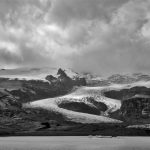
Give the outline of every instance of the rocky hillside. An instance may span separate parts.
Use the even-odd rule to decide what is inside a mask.
[[[4,111],[5,110],[17,110],[15,109],[21,108],[21,103],[18,102],[13,95],[12,95],[6,90],[0,90],[0,110]]]
[[[17,76],[15,75],[15,71],[1,70],[0,73],[0,125],[1,123],[0,133],[5,127],[7,131],[20,132],[31,132],[39,133],[45,131],[49,133],[58,131],[76,134],[79,130],[79,135],[83,132],[93,134],[99,133],[100,134],[112,134],[125,135],[130,135],[133,130],[134,126],[138,125],[150,124],[150,84],[148,75],[138,74],[134,74],[133,76],[125,75],[113,75],[107,78],[104,78],[89,74],[79,74],[68,70],[58,69],[48,73],[46,69],[43,74],[38,68],[27,70],[17,70]],[[127,127],[132,124],[132,129]],[[137,134],[137,129],[133,131]],[[146,135],[144,133],[142,128],[142,134]]]
[[[144,86],[136,86],[134,87],[129,88],[125,88],[118,90],[111,90],[104,92],[105,96],[110,98],[117,99],[122,101],[130,98],[138,94],[139,95],[150,95],[150,88],[148,88]]]
[[[112,90],[104,92],[104,95],[107,97],[120,100],[122,104],[121,103],[121,108],[115,113],[113,115],[114,117],[118,117],[120,119],[125,121],[126,122],[133,124],[139,124],[150,123],[150,88],[142,86],[135,86],[137,87],[128,88],[117,90]]]
[[[67,93],[72,90],[74,86],[85,86],[86,84],[86,80],[83,78],[77,77],[71,78],[66,74],[64,70],[60,69],[59,68],[57,75],[57,77],[52,76],[54,75],[49,75],[45,76],[45,81],[41,80],[26,80],[16,79],[2,78],[1,76],[0,81],[0,88],[7,89],[7,91],[11,94],[20,102],[28,102],[36,100],[41,99],[52,97],[57,97],[55,96],[63,95]]]
[[[132,97],[123,101],[120,111],[121,114],[120,114],[123,118],[124,119],[129,122],[136,123],[134,122],[139,123],[150,123],[150,96],[144,95],[136,95]]]

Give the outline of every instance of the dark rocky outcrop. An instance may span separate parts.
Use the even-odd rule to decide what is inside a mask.
[[[91,114],[100,115],[100,110],[99,110],[95,107],[91,107],[91,106],[84,104],[86,103],[80,102],[65,102],[67,103],[62,103],[58,105],[61,109],[62,108],[74,111],[78,112],[87,113]]]
[[[127,121],[134,122],[138,122],[142,121],[144,123],[146,121],[150,122],[150,96],[142,95],[136,95],[132,97],[123,101],[122,104],[120,111],[121,116]]]
[[[65,71],[60,68],[59,67],[57,74],[57,76],[58,74],[61,79],[61,77],[64,78],[69,78],[65,72]]]
[[[66,74],[64,70],[60,69],[59,68],[57,75],[59,75],[58,80],[61,82],[66,84],[67,86],[67,83],[70,87],[70,85],[73,86],[85,86],[86,84],[86,79],[81,77],[79,77],[77,76],[72,79]]]
[[[54,83],[57,82],[57,78],[51,75],[48,75],[48,77],[47,75],[45,79],[49,81],[50,83]]]
[[[61,125],[55,120],[50,120],[46,122],[42,122],[41,124],[43,127],[38,130],[41,130],[51,128],[55,128]]]
[[[5,116],[9,116],[11,117],[18,113],[21,109],[22,106],[21,103],[16,100],[14,96],[9,93],[9,92],[1,90],[0,93],[0,115],[1,117]]]
[[[104,112],[108,109],[106,105],[104,103],[95,101],[92,97],[88,97],[85,99],[83,99],[83,101],[85,100],[89,103],[89,104],[86,104],[86,103],[81,101],[81,102],[72,101],[68,101],[62,100],[64,101],[60,103],[57,105],[61,108],[63,108],[74,111],[79,112],[91,114],[100,115],[104,114]],[[90,104],[91,104],[92,105],[88,105]]]
[[[65,88],[72,88],[74,86],[73,83],[72,79],[65,73],[65,71],[60,68],[57,73],[58,77],[57,79],[59,84]]]
[[[117,111],[111,114],[111,117],[122,120],[126,122],[135,124],[138,123],[150,123],[150,88],[137,86],[129,89],[124,89],[116,91],[115,90],[107,91],[104,92],[104,95],[107,97],[120,100],[122,104],[120,110]]]
[[[5,91],[2,91],[1,89],[0,94],[0,107],[1,111],[3,109],[10,109],[17,108],[21,107],[21,103],[18,102],[13,95],[12,96],[9,92]]]
[[[150,95],[150,88],[145,87],[141,86],[137,86],[129,89],[127,89],[117,90],[119,91],[115,90],[105,91],[104,94],[106,97],[120,100],[122,101],[134,96],[138,94],[146,95]]]
[[[101,102],[95,101],[94,98],[90,97],[89,97],[87,98],[86,98],[88,102],[89,102],[95,106],[99,111],[104,112],[109,108],[106,106],[107,105]]]

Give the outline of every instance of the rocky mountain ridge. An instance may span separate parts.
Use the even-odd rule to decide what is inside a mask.
[[[31,79],[26,80],[21,78],[7,78],[0,73],[0,112],[1,124],[9,128],[13,128],[14,131],[18,131],[23,130],[27,131],[31,130],[38,130],[48,128],[51,130],[59,129],[59,125],[62,131],[67,126],[77,126],[77,124],[84,124],[83,130],[89,129],[89,125],[87,128],[87,124],[94,124],[98,124],[97,130],[104,128],[104,126],[112,126],[120,130],[122,129],[129,130],[125,127],[129,125],[150,124],[150,100],[149,96],[150,94],[149,75],[139,74],[134,74],[133,76],[123,75],[113,75],[107,78],[98,77],[86,74],[86,75],[75,73],[69,72],[60,68],[55,74],[48,73],[43,79],[37,80],[37,78],[30,80]],[[33,70],[33,72],[39,72],[38,68]],[[42,128],[43,124],[47,126]],[[109,130],[105,129],[105,133]],[[21,73],[23,77],[23,70]],[[13,77],[15,74],[13,71]],[[91,128],[95,128],[95,125],[94,126]],[[4,72],[6,70],[1,70]]]
[[[0,88],[7,89],[7,91],[15,97],[18,101],[23,102],[33,101],[36,100],[41,99],[63,95],[67,93],[72,90],[74,86],[85,86],[86,84],[86,80],[83,78],[75,78],[73,79],[68,76],[65,72],[64,70],[60,69],[58,71],[58,76],[57,78],[52,75],[49,75],[45,77],[46,82],[42,80],[22,80],[16,79],[2,78],[1,76],[0,81]]]

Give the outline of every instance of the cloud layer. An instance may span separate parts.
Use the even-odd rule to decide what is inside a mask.
[[[148,72],[150,69],[150,48],[150,0],[6,0],[0,0],[0,61],[1,67],[8,67],[37,66],[35,67],[44,66],[53,66],[70,67],[78,71],[90,71],[102,74],[106,74],[119,72],[123,73],[128,72]]]

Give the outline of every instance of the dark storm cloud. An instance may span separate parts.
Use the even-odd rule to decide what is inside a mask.
[[[72,21],[76,20],[77,21],[91,20],[98,19],[109,19],[111,16],[113,11],[114,11],[120,6],[128,1],[129,0],[54,0],[52,4],[52,8],[50,11],[50,17],[55,21],[63,25],[65,25]]]

